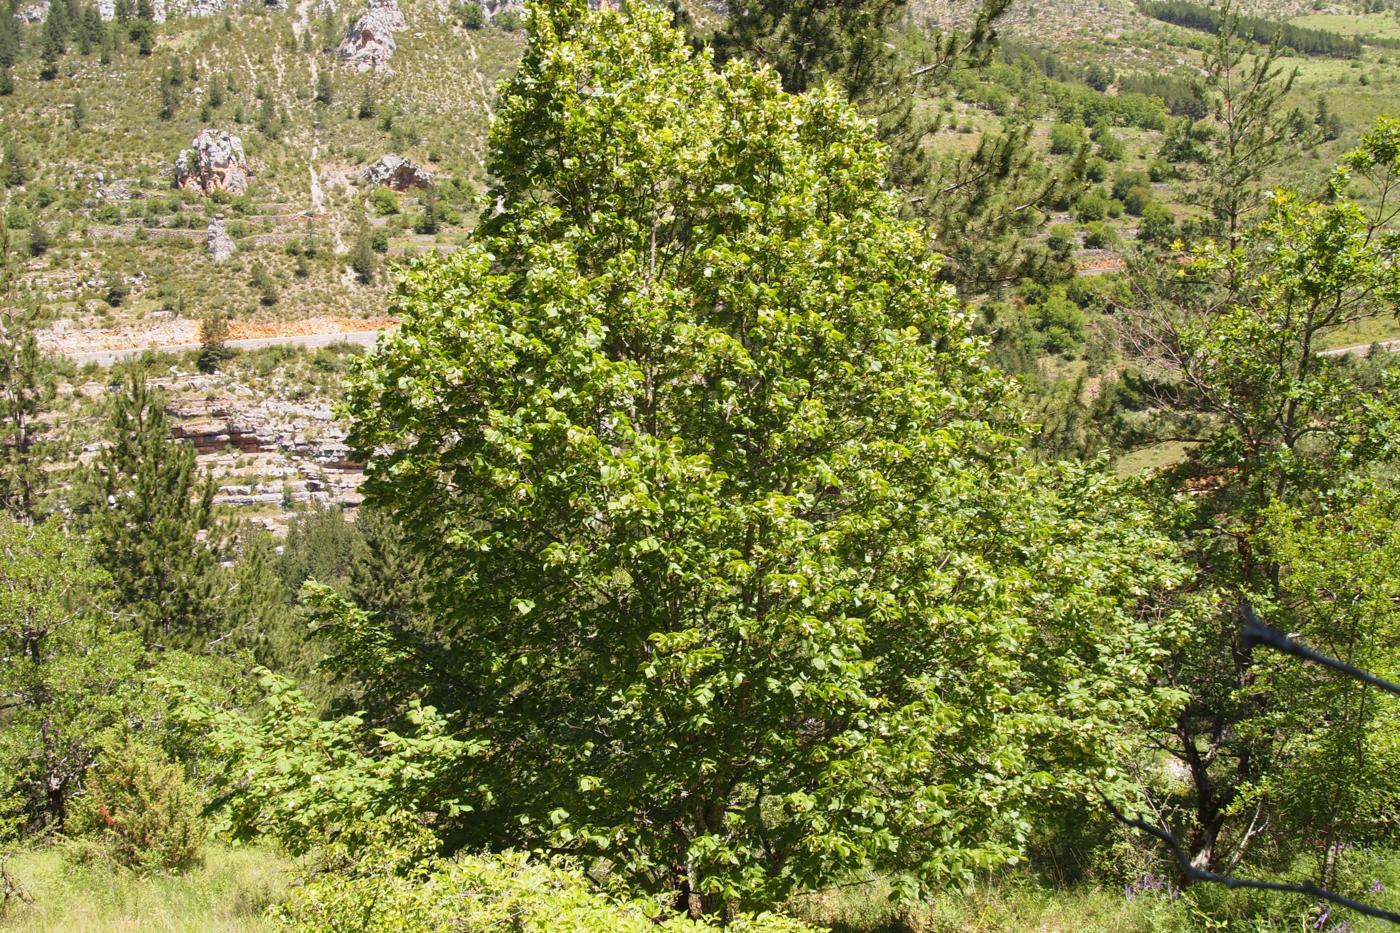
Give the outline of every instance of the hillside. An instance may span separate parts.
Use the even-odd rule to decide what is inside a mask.
[[[488,6],[476,17],[444,0],[374,0],[373,6],[307,0],[291,5],[200,1],[152,8],[153,23],[116,23],[117,7],[97,4],[106,29],[87,39],[76,29],[52,65],[42,53],[44,5],[20,9],[22,50],[12,70],[13,94],[0,97],[7,170],[4,211],[20,266],[19,287],[50,320],[42,342],[54,351],[94,359],[92,351],[186,346],[198,340],[201,320],[229,319],[232,337],[347,332],[383,327],[396,263],[424,250],[451,251],[483,208],[483,147],[498,82],[513,69],[522,41],[518,8]],[[1131,0],[1058,0],[1014,3],[1002,25],[1008,61],[1026,48],[1048,56],[1055,76],[1032,94],[1022,70],[960,77],[926,104],[945,113],[926,146],[947,154],[970,153],[983,137],[1030,115],[1047,166],[1062,164],[1050,131],[1065,120],[1064,94],[1100,94],[1084,85],[1092,65],[1114,76],[1101,100],[1113,100],[1134,77],[1169,75],[1184,83],[1196,74],[1202,35],[1147,17]],[[1301,71],[1294,98],[1305,111],[1324,93],[1343,128],[1336,138],[1288,167],[1287,181],[1310,180],[1395,98],[1400,77],[1390,49],[1368,47],[1362,57],[1348,61],[1302,56],[1284,60]],[[1139,236],[1140,221],[1109,202],[1109,218],[1062,203],[1050,219],[1073,238],[1079,269],[1095,275],[1122,267],[1114,246]],[[1151,174],[1163,141],[1160,118],[1117,117],[1113,133],[1122,150],[1096,170],[1108,198],[1122,195],[1113,180]],[[1391,12],[1362,15],[1342,5],[1315,13],[1309,4],[1263,1],[1248,6],[1254,13],[1323,26],[1342,35],[1382,36],[1400,28]],[[970,4],[918,1],[909,8],[910,22],[933,30],[963,24]],[[1176,202],[1172,183],[1153,176],[1151,197],[1187,219],[1191,208]],[[1073,359],[1040,372],[1076,371]],[[180,159],[191,159],[192,170],[180,177]],[[36,229],[47,245],[29,248]],[[226,181],[230,157],[237,180]]]

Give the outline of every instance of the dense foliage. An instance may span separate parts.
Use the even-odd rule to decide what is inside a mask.
[[[1242,34],[1259,43],[1266,45],[1276,40],[1288,47],[1306,54],[1315,54],[1344,58],[1356,58],[1361,54],[1362,44],[1358,39],[1319,29],[1306,28],[1253,16],[1239,16],[1239,24]],[[1202,5],[1184,0],[1152,0],[1139,3],[1139,8],[1146,14],[1162,21],[1193,29],[1214,33],[1220,31],[1222,18],[1219,8]]]
[[[1148,14],[1210,35],[1152,26],[1151,39],[1203,50],[1202,68],[1131,74],[1130,56],[1077,57],[996,37],[1006,0],[977,2],[956,32],[927,29],[901,0],[742,0],[728,15],[544,0],[532,6],[524,58],[496,101],[480,212],[463,224],[471,183],[448,178],[420,195],[360,187],[331,251],[315,235],[226,264],[261,315],[294,304],[315,259],[355,292],[393,281],[398,331],[355,367],[330,350],[307,357],[287,392],[342,392],[366,500],[274,506],[240,528],[162,390],[197,366],[201,388],[302,358],[282,347],[253,363],[230,346],[229,307],[209,308],[197,352],[79,370],[42,352],[55,308],[139,308],[179,296],[111,269],[43,297],[85,240],[70,216],[198,226],[190,195],[81,200],[30,143],[4,140],[0,251],[0,911],[22,898],[10,855],[48,857],[69,879],[194,880],[233,843],[297,862],[294,891],[242,904],[285,930],[810,930],[956,927],[938,905],[961,897],[983,926],[1343,930],[1347,922],[1311,903],[1192,885],[1165,851],[1111,819],[1103,798],[1177,834],[1199,868],[1310,881],[1386,904],[1396,897],[1400,713],[1364,684],[1241,636],[1241,604],[1312,648],[1396,680],[1399,371],[1388,355],[1344,346],[1395,332],[1400,123],[1383,117],[1361,133],[1354,98],[1301,93],[1284,48],[1352,55],[1335,37],[1183,3],[1144,3]],[[119,0],[111,27],[86,3],[55,0],[42,24],[0,17],[0,96],[14,69],[64,109],[57,137],[106,121],[110,99],[70,84],[121,35],[132,66],[183,27],[156,27],[152,4]],[[403,84],[324,69],[297,78],[324,151],[341,155],[336,121],[417,140]],[[198,98],[204,124],[237,92],[229,74],[203,81],[208,44],[189,62],[161,55],[144,77],[168,127]],[[467,2],[437,26],[476,52],[519,28],[515,12]],[[299,125],[261,85],[231,119],[258,126],[257,168]],[[1110,906],[1103,915],[997,920],[986,892]],[[344,25],[332,9],[276,40],[282,53],[330,54]],[[410,226],[434,245],[422,259],[398,259]],[[1310,154],[1341,160],[1330,176],[1308,177]],[[216,202],[252,224],[251,196]]]
[[[961,877],[1017,856],[1028,810],[1114,763],[1122,725],[1143,721],[1162,702],[1142,677],[1161,648],[1157,623],[1135,615],[1137,601],[1173,579],[1169,551],[1123,488],[1091,468],[1035,469],[1022,460],[1005,385],[989,370],[914,227],[898,221],[871,131],[833,94],[786,95],[772,77],[735,62],[713,72],[656,13],[582,15],[580,4],[537,6],[526,56],[499,109],[491,157],[502,208],[458,254],[419,263],[400,287],[401,329],[361,374],[352,399],[355,444],[369,455],[370,498],[398,512],[434,586],[433,665],[418,651],[404,658],[425,696],[462,728],[492,743],[479,772],[493,800],[455,830],[459,844],[512,835],[611,860],[634,881],[700,904],[772,903],[788,890],[871,866],[926,880]]]

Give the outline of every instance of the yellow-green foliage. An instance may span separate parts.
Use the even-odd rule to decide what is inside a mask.
[[[188,785],[180,766],[167,758],[161,751],[128,738],[112,750],[104,751],[86,779],[86,795],[76,802],[69,827],[79,834],[90,834],[100,841],[107,855],[119,864],[142,871],[184,870],[202,862],[202,847],[207,834],[207,825],[200,814],[201,804],[195,791]]]
[[[284,897],[288,886],[289,861],[264,847],[231,848],[211,844],[204,865],[182,874],[141,874],[111,870],[110,863],[75,867],[58,847],[21,853],[8,862],[8,871],[34,900],[27,904],[12,903],[0,922],[6,933],[107,933],[111,931],[139,931],[143,933],[259,933],[273,926],[265,917],[269,906]]]
[[[698,933],[721,929],[713,924],[677,916],[665,917],[657,902],[613,897],[593,891],[582,872],[517,854],[488,857],[464,856],[444,861],[431,861],[404,875],[385,870],[366,875],[323,873],[298,890],[275,913],[283,930],[316,933],[326,930],[349,931],[393,930],[397,933],[437,933],[448,929],[460,933],[504,929],[535,933]],[[815,928],[784,916],[766,914],[738,918],[722,928],[733,933],[815,933]]]

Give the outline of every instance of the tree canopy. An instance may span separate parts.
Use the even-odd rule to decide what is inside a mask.
[[[901,871],[912,882],[961,878],[1018,856],[1033,807],[1079,788],[1078,776],[1110,776],[1128,724],[1151,716],[1167,697],[1146,685],[1167,627],[1138,604],[1176,576],[1171,549],[1122,485],[1091,467],[1031,466],[1008,384],[989,367],[919,228],[900,220],[873,128],[832,88],[791,96],[772,73],[735,60],[716,71],[654,10],[588,13],[582,0],[533,6],[529,47],[499,106],[489,153],[497,210],[455,255],[420,259],[403,280],[395,306],[402,327],[359,372],[351,397],[354,445],[367,457],[369,502],[395,510],[431,581],[436,641],[384,637],[384,665],[418,678],[422,696],[491,750],[464,767],[462,779],[489,788],[489,801],[446,834],[456,845],[537,843],[609,859],[639,886],[673,893],[690,912],[774,902],[790,890],[872,867]]]

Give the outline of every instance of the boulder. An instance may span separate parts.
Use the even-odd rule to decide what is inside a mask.
[[[175,186],[182,189],[199,190],[207,195],[218,189],[237,196],[245,193],[248,185],[249,170],[240,138],[223,131],[205,128],[195,137],[190,148],[183,151],[175,162]]]
[[[406,29],[406,21],[395,0],[370,0],[368,9],[348,29],[345,37],[337,48],[337,54],[340,59],[360,71],[386,70],[388,61],[397,47],[392,33]]]
[[[414,187],[425,188],[431,186],[433,182],[432,176],[413,161],[394,154],[387,154],[382,156],[367,168],[364,174],[369,183],[374,186],[382,186],[401,192]]]
[[[234,241],[228,232],[223,215],[215,215],[208,225],[206,237],[206,249],[214,262],[224,262],[234,254],[236,246]]]

